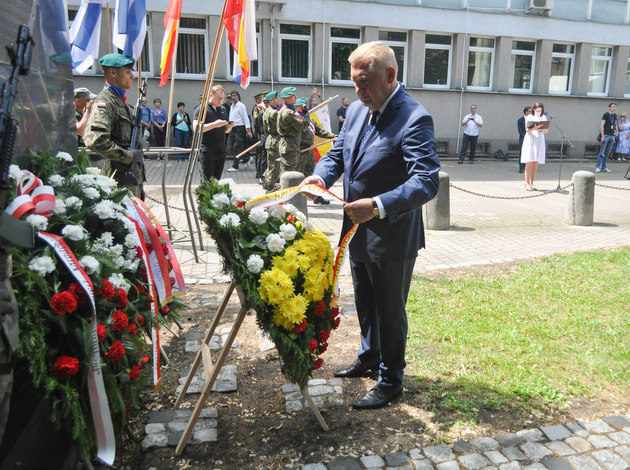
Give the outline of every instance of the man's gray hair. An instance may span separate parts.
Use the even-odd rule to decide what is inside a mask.
[[[369,71],[376,70],[383,71],[390,67],[394,68],[395,71],[398,72],[398,67],[395,55],[392,48],[380,41],[374,41],[360,44],[350,55],[348,60],[351,65],[355,65],[359,62],[369,61]]]

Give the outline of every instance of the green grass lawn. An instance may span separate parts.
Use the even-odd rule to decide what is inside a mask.
[[[595,398],[602,393],[630,403],[630,249],[551,256],[518,266],[515,271],[501,275],[473,275],[450,279],[429,280],[418,277],[413,279],[407,307],[409,323],[406,375],[409,381],[428,388],[436,411],[468,413],[483,410],[532,409],[542,405],[562,405],[572,398],[581,397]]]

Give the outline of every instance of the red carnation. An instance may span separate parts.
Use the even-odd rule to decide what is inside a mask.
[[[138,331],[137,329],[137,325],[134,323],[132,323],[128,325],[127,329],[132,335],[136,336]]]
[[[322,358],[317,358],[317,359],[314,364],[312,370],[316,370],[320,368],[323,364],[323,362],[324,362]]]
[[[137,246],[135,247],[136,253],[136,258],[141,259],[143,258],[143,251],[141,247]]]
[[[162,308],[163,312],[164,315],[168,315],[171,311],[171,308],[167,305]]]
[[[334,307],[331,312],[328,316],[328,320],[331,321],[333,321],[339,314],[339,307]]]
[[[290,214],[288,218],[289,222],[293,223],[294,222],[294,218],[293,214]]]
[[[97,333],[98,341],[101,342],[106,336],[106,325],[97,325]]]
[[[137,325],[142,326],[144,322],[144,316],[142,315],[138,315],[138,318],[137,316],[136,321]]]
[[[293,327],[292,332],[298,334],[302,332],[306,329],[307,325],[307,321],[306,318],[304,318],[301,323]]]
[[[89,299],[88,295],[78,282],[74,282],[69,285],[68,291],[75,297],[79,304],[87,303]]]
[[[331,324],[332,324],[332,329],[337,329],[340,323],[340,318],[338,317],[333,320]]]
[[[317,349],[319,344],[317,340],[317,339],[314,338],[310,341],[309,346],[309,352],[312,353]]]
[[[176,280],[174,277],[170,277],[170,282],[172,287],[175,284]]]
[[[116,291],[116,307],[120,308],[124,308],[127,306],[128,302],[127,292],[123,289],[119,287]]]
[[[317,304],[315,309],[314,314],[318,316],[322,316],[323,313],[325,308],[325,304],[324,301],[320,300]]]
[[[108,351],[105,355],[108,361],[114,363],[112,362],[117,362],[121,360],[125,354],[125,350],[123,345],[121,341],[115,341],[110,347]]]
[[[169,249],[167,244],[166,243],[162,243],[162,250],[164,255],[168,255],[169,253]]]
[[[140,283],[136,283],[138,284],[135,284],[136,288],[137,288],[139,293],[142,294],[146,292],[146,288]]]
[[[66,356],[59,356],[55,362],[50,371],[57,379],[62,380],[66,379],[74,375],[78,372],[79,368],[79,362],[77,358]]]
[[[120,310],[116,310],[112,317],[113,322],[112,323],[112,329],[117,332],[123,332],[128,325],[130,323],[126,314]]]
[[[133,367],[131,371],[127,374],[131,380],[131,381],[135,381],[137,379],[141,372],[141,368],[140,365],[137,365]]]
[[[241,201],[237,201],[237,205],[239,208],[243,208],[244,206],[243,202]]]
[[[329,343],[323,342],[325,343],[321,344],[318,350],[318,354],[322,354],[327,350],[328,344]]]
[[[69,291],[66,291],[53,295],[50,300],[50,304],[53,310],[57,315],[64,316],[75,311],[78,305],[77,300],[73,294]]]
[[[149,242],[150,243],[146,243],[145,246],[147,250],[148,253],[151,253],[153,251],[153,247],[151,243]]]
[[[143,355],[142,362],[144,363],[148,363],[149,361],[149,356],[145,355],[144,357]]]
[[[319,338],[319,342],[322,343],[326,342],[328,339],[330,335],[330,331],[328,330],[321,330],[320,333]]]
[[[97,290],[97,295],[102,297],[108,300],[111,300],[114,296],[116,292],[116,291],[113,285],[107,280],[103,280],[103,287]]]

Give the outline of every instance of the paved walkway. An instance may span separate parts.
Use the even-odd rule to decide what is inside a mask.
[[[569,191],[554,192],[538,197],[526,199],[501,199],[476,196],[451,187],[451,229],[446,231],[426,230],[427,247],[419,252],[415,269],[419,273],[429,270],[495,263],[559,253],[621,245],[630,245],[630,180],[623,179],[629,162],[610,162],[613,173],[596,175],[597,183],[626,189],[624,190],[596,186],[594,224],[589,227],[569,226],[564,221]],[[487,195],[515,197],[537,194],[525,191],[520,174],[516,170],[516,163],[491,161],[459,165],[454,161],[445,161],[442,170],[449,174],[452,185]],[[224,281],[220,261],[212,240],[204,234],[204,251],[199,251],[200,263],[195,263],[190,240],[176,243],[178,254],[186,278],[191,281]],[[342,205],[338,203],[322,206],[309,203],[309,217],[316,227],[323,231],[336,243],[341,226]],[[169,204],[176,207],[183,207],[181,191],[186,162],[169,162],[166,176]],[[535,184],[540,194],[554,190],[558,185],[559,163],[553,162],[540,167]],[[153,161],[149,163],[147,195],[161,200],[162,162]],[[253,169],[243,169],[235,173],[224,173],[255,195],[263,194],[263,188],[256,183]],[[593,162],[571,161],[563,164],[560,186],[565,188],[575,170],[593,170]],[[170,213],[173,226],[185,231],[187,226],[185,212],[172,209]],[[152,203],[154,213],[160,221],[165,222],[164,208],[160,204]],[[342,183],[337,183],[331,190],[342,196]],[[349,269],[346,264],[342,274],[349,275]]]

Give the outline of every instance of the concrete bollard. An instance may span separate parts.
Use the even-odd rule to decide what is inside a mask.
[[[281,189],[283,189],[299,185],[303,181],[305,177],[301,172],[290,171],[282,173],[280,177],[280,181]],[[296,208],[302,212],[308,217],[307,201],[304,195],[298,194],[286,202],[293,204]]]
[[[448,230],[450,226],[450,178],[447,173],[440,171],[439,174],[439,188],[435,197],[426,204],[426,209],[427,229],[434,230]]]
[[[573,173],[572,180],[573,185],[570,190],[569,195],[569,199],[565,219],[568,224],[582,226],[588,226],[593,225],[595,176],[592,172],[586,171],[577,171]]]

